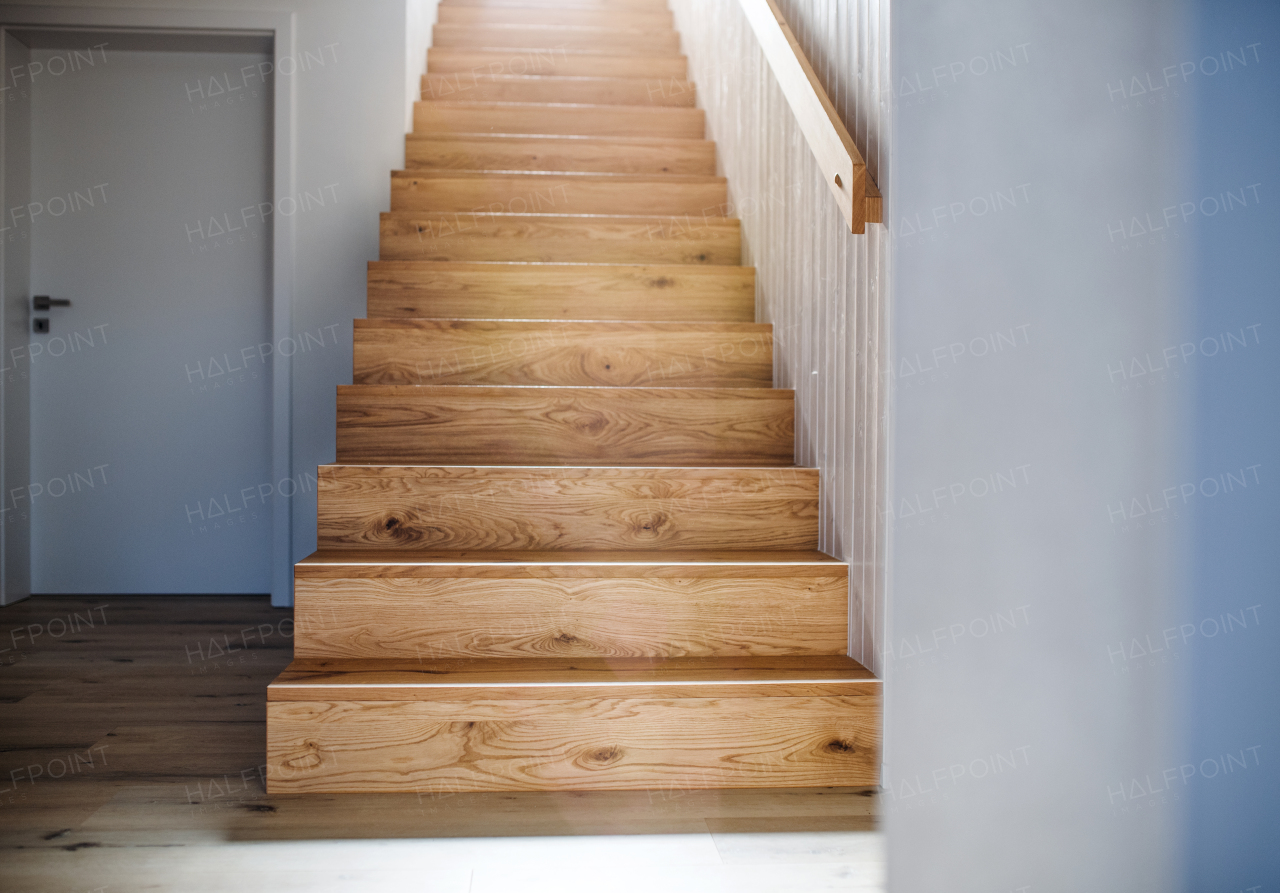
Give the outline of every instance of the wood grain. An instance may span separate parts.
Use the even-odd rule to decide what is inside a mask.
[[[471,49],[460,47],[432,47],[427,54],[427,73],[468,73],[479,70],[494,74],[672,79],[684,80],[687,75],[687,59],[683,56],[643,56],[570,51],[562,49]]]
[[[379,660],[296,659],[268,686],[267,701],[341,700],[346,701],[413,701],[449,704],[461,701],[532,701],[562,697],[609,698],[621,694],[672,700],[755,697],[773,695],[788,697],[823,697],[832,694],[831,686],[850,686],[843,693],[852,696],[879,693],[879,681],[860,664],[844,655],[773,655],[765,656],[644,658],[508,657],[493,659]],[[523,707],[518,704],[508,707],[498,704],[496,714]]]
[[[509,566],[520,565],[536,577],[576,577],[628,576],[641,567],[647,577],[674,577],[713,571],[724,577],[739,577],[752,574],[757,566],[790,565],[794,574],[802,576],[848,574],[847,564],[816,550],[770,550],[763,557],[755,550],[738,548],[718,549],[692,549],[670,548],[659,551],[636,549],[568,551],[409,549],[345,548],[341,549],[320,549],[295,564],[295,576],[315,580],[393,577],[464,577],[501,579],[510,573]],[[467,469],[448,469],[449,473],[465,473]],[[417,469],[413,471],[437,472],[441,469]],[[488,469],[503,474],[511,469]],[[324,470],[341,466],[322,466]]]
[[[354,320],[353,384],[362,385],[447,385],[719,387],[723,388],[768,387],[772,384],[772,326],[734,323],[694,323],[478,321],[440,319],[436,320]]]
[[[377,261],[368,263],[368,315],[372,317],[425,317],[459,319],[497,319],[699,321],[752,322],[755,316],[755,268],[723,265],[634,265]]]
[[[361,846],[374,865],[386,840],[463,837],[683,833],[871,829],[879,806],[871,788],[690,790],[697,778],[664,780],[655,791],[482,793],[470,794],[401,792],[343,796],[271,796],[263,790],[258,769],[265,761],[266,687],[290,661],[289,609],[272,608],[265,596],[113,596],[36,596],[4,609],[6,646],[13,647],[8,633],[106,604],[107,625],[55,639],[48,635],[8,653],[0,684],[4,712],[0,727],[0,788],[13,786],[11,771],[103,745],[107,762],[57,780],[45,776],[4,795],[0,831],[5,889],[17,892],[172,889],[181,874],[191,889],[208,889],[211,878],[222,878],[222,889],[324,890],[333,883],[333,866],[309,864],[314,876],[275,859],[313,861],[320,849],[292,856],[295,841],[346,841],[335,859],[347,867]],[[243,649],[242,631],[248,629],[248,648],[215,660],[188,657],[187,648],[225,637]],[[64,693],[66,701],[92,706],[69,709],[48,699],[37,710],[22,706],[27,696],[50,687]],[[117,684],[131,689],[137,679],[150,682],[149,697],[116,701]],[[277,631],[263,641],[256,636],[260,625]]]
[[[693,108],[696,104],[696,90],[691,82],[656,77],[637,78],[575,77],[536,75],[492,75],[483,70],[460,73],[434,73],[423,75],[420,82],[420,100],[446,100],[660,106]]]
[[[864,202],[864,210],[866,222],[884,223],[882,194],[868,173],[866,179],[866,194]]]
[[[606,215],[723,217],[728,209],[727,185],[724,178],[695,176],[627,174],[442,171],[393,171],[391,177],[391,212],[431,212],[550,213],[561,215]]]
[[[705,114],[698,108],[603,105],[432,100],[413,103],[414,132],[424,134],[532,134],[703,139],[705,132]]]
[[[389,791],[606,790],[662,787],[760,787],[871,784],[878,778],[879,741],[876,726],[879,700],[873,683],[828,683],[819,697],[749,697],[656,699],[634,696],[603,697],[582,692],[570,698],[509,703],[483,700],[481,694],[457,703],[333,701],[273,702],[268,705],[269,721],[267,787],[270,793]]]
[[[617,27],[650,31],[673,29],[674,20],[670,10],[656,5],[651,8],[575,8],[570,6],[512,7],[459,6],[442,4],[438,7],[437,21],[443,24],[531,24],[557,26]]]
[[[741,260],[740,223],[737,219],[692,217],[569,216],[461,213],[400,212],[380,215],[380,259],[409,261],[518,262],[528,263],[711,264],[737,266]]]
[[[662,173],[713,176],[715,172],[715,143],[704,140],[670,139],[639,137],[584,137],[537,135],[522,136],[500,135],[423,135],[407,134],[404,164],[409,170],[436,169],[504,171],[511,170],[654,174]]]
[[[558,388],[352,385],[338,387],[337,452],[338,462],[523,465],[607,465],[746,466],[790,465],[794,458],[794,392],[780,389]]]
[[[679,36],[671,29],[645,30],[625,28],[555,25],[448,24],[440,23],[433,26],[433,45],[437,47],[544,49],[563,51],[590,51],[647,56],[677,55],[680,48]]]
[[[847,646],[848,578],[844,566],[758,563],[751,565],[686,565],[675,573],[651,573],[652,565],[589,567],[502,563],[482,575],[471,573],[475,566],[455,567],[456,576],[442,576],[440,566],[428,566],[431,576],[408,575],[413,568],[361,568],[363,573],[317,578],[300,573],[295,582],[295,656],[299,658],[436,660],[463,658],[548,657],[692,657],[800,654],[843,654]]]
[[[319,548],[326,550],[355,550],[368,561],[364,550],[384,549],[383,565],[394,552],[403,552],[409,561],[421,560],[420,550],[447,550],[447,560],[459,561],[458,553],[488,552],[492,561],[504,554],[543,550],[606,553],[597,560],[635,560],[635,555],[620,559],[612,550],[634,550],[684,561],[688,550],[792,552],[817,549],[818,475],[810,468],[756,468],[514,467],[330,465],[320,467],[317,486]],[[511,560],[530,560],[528,554],[513,554]]]

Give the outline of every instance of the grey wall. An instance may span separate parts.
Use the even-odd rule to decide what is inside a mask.
[[[1171,794],[1142,795],[1167,767],[1181,765],[1176,740],[1178,671],[1150,673],[1138,653],[1182,615],[1186,529],[1165,493],[1187,480],[1186,394],[1175,378],[1126,383],[1114,370],[1185,341],[1186,277],[1180,252],[1154,250],[1149,237],[1119,238],[1116,231],[1185,200],[1185,109],[1156,91],[1129,101],[1114,91],[1184,61],[1185,9],[1165,3],[900,0],[894,7],[893,174],[887,190],[893,234],[895,402],[892,575],[885,776],[890,882],[893,891],[1166,891],[1176,889],[1176,832],[1182,800]]]
[[[1280,534],[1280,505],[1275,496],[1275,471],[1280,461],[1280,354],[1273,343],[1280,324],[1277,284],[1280,280],[1280,212],[1272,191],[1280,173],[1280,73],[1273,52],[1280,39],[1280,4],[1255,0],[1196,0],[1194,51],[1184,58],[1196,67],[1180,90],[1180,104],[1195,106],[1195,177],[1187,199],[1196,203],[1196,214],[1185,223],[1181,239],[1149,246],[1165,252],[1193,250],[1196,261],[1194,337],[1188,350],[1179,349],[1173,368],[1194,382],[1196,408],[1193,431],[1195,450],[1193,517],[1182,520],[1195,526],[1193,603],[1188,612],[1168,620],[1191,631],[1172,648],[1149,659],[1153,673],[1184,666],[1188,706],[1186,743],[1175,789],[1188,800],[1189,822],[1180,852],[1187,866],[1187,890],[1267,890],[1280,875],[1280,766],[1274,757],[1280,744],[1280,632],[1273,621],[1280,596],[1280,563],[1274,558]],[[1184,783],[1181,768],[1192,766]]]
[[[673,6],[701,106],[707,111],[708,137],[717,141],[719,165],[729,182],[730,215],[742,218],[745,264],[757,267],[757,320],[774,324],[775,385],[796,390],[798,464],[821,469],[820,545],[822,550],[851,563],[850,654],[877,673],[883,670],[885,441],[885,290],[888,280],[888,237],[884,226],[869,224],[865,235],[850,234],[737,0],[674,0]],[[888,175],[888,159],[883,149],[888,109],[879,102],[888,72],[888,3],[877,0],[790,0],[781,7],[875,178]]]
[[[30,199],[30,102],[25,90],[15,89],[10,68],[21,69],[30,62],[30,50],[6,33],[3,48],[4,98],[0,107],[0,151],[3,162],[0,210],[27,205]],[[6,486],[24,486],[30,479],[29,410],[29,380],[26,369],[9,362],[0,362],[0,375],[5,376],[5,386],[0,389],[0,481]],[[0,232],[0,265],[4,266],[0,289],[0,357],[13,357],[12,350],[28,344],[29,241],[12,232]],[[0,604],[9,604],[30,595],[30,517],[20,512],[0,511]]]

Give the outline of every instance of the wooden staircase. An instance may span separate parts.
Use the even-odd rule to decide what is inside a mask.
[[[794,466],[794,394],[772,386],[772,327],[754,323],[754,270],[740,266],[739,221],[723,216],[726,192],[664,0],[442,0],[403,171],[392,173],[391,210],[382,216],[380,261],[369,263],[368,319],[355,322],[353,385],[338,388],[337,463],[319,469],[318,551],[295,567],[295,661],[268,689],[268,789],[277,792],[561,790],[875,785],[879,778],[880,683],[848,656],[848,568],[818,551],[819,472]]]

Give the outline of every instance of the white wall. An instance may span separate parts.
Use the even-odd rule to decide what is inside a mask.
[[[419,98],[421,89],[420,77],[426,71],[426,48],[432,43],[432,27],[436,20],[439,0],[405,0],[406,21],[405,26],[405,132],[411,132],[413,128],[413,102]]]
[[[737,0],[676,0],[672,4],[701,107],[707,111],[708,138],[716,140],[720,170],[729,179],[730,215],[742,218],[744,264],[757,267],[757,320],[774,324],[775,385],[796,390],[798,464],[821,470],[820,548],[851,564],[850,654],[877,673],[882,671],[885,578],[883,525],[878,523],[884,498],[885,441],[883,420],[884,296],[888,278],[888,240],[885,228],[869,223],[866,235],[850,235]],[[781,7],[842,118],[866,158],[873,179],[888,174],[888,159],[882,150],[888,110],[877,101],[888,66],[888,0],[788,0]]]
[[[208,0],[198,6],[139,0],[78,0],[45,6],[287,11],[295,13],[298,55],[291,78],[296,94],[296,190],[303,191],[333,187],[336,204],[296,218],[295,285],[291,334],[316,333],[336,324],[336,338],[327,338],[327,346],[293,356],[292,475],[315,473],[315,465],[333,461],[336,417],[335,385],[351,381],[351,319],[365,315],[365,264],[378,256],[378,213],[389,207],[389,170],[403,166],[403,137],[408,84],[405,59],[407,8],[405,0],[263,2],[259,0]],[[315,550],[315,490],[308,490],[280,502],[292,516],[293,558],[298,559]],[[305,59],[305,52],[325,60],[323,65]],[[427,15],[419,2],[417,18]]]
[[[887,677],[886,800],[891,891],[1168,891],[1176,889],[1178,796],[1139,794],[1168,767],[1180,765],[1172,735],[1178,677],[1114,655],[1149,634],[1157,639],[1179,611],[1184,530],[1176,524],[1122,524],[1112,511],[1186,480],[1181,429],[1186,399],[1174,378],[1139,394],[1122,389],[1108,370],[1183,339],[1186,281],[1177,252],[1155,252],[1142,238],[1121,246],[1109,228],[1185,200],[1181,135],[1186,111],[1173,90],[1132,103],[1116,99],[1110,88],[1182,62],[1183,8],[1165,3],[901,0],[894,5],[893,176],[886,191],[893,233],[895,402],[891,630]]]

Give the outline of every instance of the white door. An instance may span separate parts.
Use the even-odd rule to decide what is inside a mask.
[[[279,497],[270,475],[271,94],[258,72],[268,69],[269,54],[119,50],[66,43],[31,51],[31,152],[30,205],[7,223],[30,234],[30,292],[72,302],[32,316],[49,319],[49,333],[32,333],[26,353],[7,362],[30,376],[31,484],[6,494],[13,512],[30,512],[33,593],[265,593],[270,590],[271,508]]]

